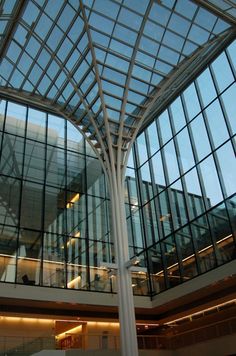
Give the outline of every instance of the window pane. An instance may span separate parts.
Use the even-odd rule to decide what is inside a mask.
[[[170,183],[179,177],[179,170],[177,162],[177,158],[173,141],[171,141],[164,147],[164,151],[165,159],[167,163],[167,167],[169,180]]]
[[[186,128],[180,132],[176,137],[178,145],[179,153],[179,159],[180,159],[183,172],[185,172],[194,166],[194,159],[191,146],[189,136],[188,131]]]
[[[24,136],[25,131],[26,111],[26,107],[16,104],[9,102],[8,101],[7,112],[6,123],[5,130],[10,133],[19,135]]]
[[[234,81],[234,78],[225,53],[222,53],[212,64],[212,66],[218,87],[220,92],[221,92]]]
[[[1,277],[0,281],[3,282],[15,282],[16,262],[16,257],[17,242],[18,232],[17,228],[13,227],[5,226],[0,226],[0,261]]]
[[[217,95],[215,89],[211,75],[209,69],[207,69],[197,78],[197,82],[199,87],[201,97],[203,104],[204,107],[210,103],[216,96]]]
[[[211,135],[215,146],[216,148],[218,146],[229,138],[229,135],[227,129],[222,111],[218,100],[215,100],[205,111],[206,115],[208,124],[209,124],[210,132]]]
[[[198,98],[194,84],[192,84],[184,91],[183,95],[185,102],[185,103],[187,110],[188,116],[190,120],[196,116],[201,110]]]
[[[236,189],[236,167],[235,154],[233,150],[232,146],[230,142],[228,142],[222,147],[216,151],[218,160],[220,165],[221,175],[226,192],[227,196],[229,196],[234,193],[235,193]]]
[[[196,217],[200,215],[204,212],[205,208],[204,207],[204,202],[200,187],[199,181],[196,169],[195,168],[192,170],[184,176],[187,192],[186,196],[187,196],[190,218],[192,218]]]
[[[199,160],[203,159],[203,158],[211,152],[211,149],[206,129],[204,121],[202,115],[199,115],[191,124],[190,126],[195,146],[198,159]]]
[[[27,132],[27,138],[45,142],[46,128],[46,114],[37,110],[31,109],[29,109],[28,113]]]
[[[200,164],[200,168],[202,173],[202,177],[205,190],[206,197],[205,197],[209,207],[213,206],[223,200],[222,192],[220,186],[218,177],[214,161],[212,157],[209,157]]]
[[[233,134],[235,134],[236,132],[236,119],[235,121],[236,113],[236,107],[235,103],[236,93],[236,84],[233,84],[228,90],[222,94],[223,104],[226,111],[227,116],[229,123],[230,123]]]
[[[42,215],[42,200],[43,186],[30,182],[24,182],[23,189],[22,189],[21,212],[21,221],[20,219],[21,226],[28,228],[36,229],[40,229],[41,231],[42,225],[41,227]]]
[[[175,131],[178,132],[181,128],[185,126],[186,123],[185,116],[180,98],[177,98],[170,106],[170,108],[172,115],[173,124],[175,128]]]

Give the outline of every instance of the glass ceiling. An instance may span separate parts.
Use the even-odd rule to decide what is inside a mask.
[[[232,31],[236,22],[236,0],[212,0],[206,1],[176,0],[66,0],[2,0],[0,7],[0,93],[16,93],[24,99],[44,103],[52,110],[70,119],[84,132],[88,139],[98,149],[107,150],[110,146],[125,150],[134,133],[139,129],[143,116],[152,103],[155,95],[162,87],[184,63],[207,44],[217,38],[221,39],[221,34]]]

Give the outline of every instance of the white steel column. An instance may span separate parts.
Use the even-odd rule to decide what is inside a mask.
[[[119,316],[120,326],[121,350],[122,356],[138,356],[138,351],[136,327],[134,306],[132,285],[131,272],[127,267],[127,263],[129,260],[128,239],[127,224],[125,216],[124,185],[123,175],[121,167],[118,166],[111,171],[109,175],[110,190],[110,194],[112,213],[112,222],[114,242],[116,258],[116,263],[118,268],[117,273],[118,297]]]

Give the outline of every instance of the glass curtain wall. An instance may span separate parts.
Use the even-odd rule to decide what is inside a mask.
[[[179,284],[236,258],[236,247],[235,243],[236,231],[235,227],[236,215],[236,168],[235,155],[236,143],[235,139],[236,123],[236,40],[202,72],[191,85],[186,88],[138,137],[135,144],[135,149],[141,209],[140,211],[145,239],[144,261],[150,270],[152,293],[155,294]]]
[[[236,42],[233,43],[189,85],[138,137],[128,163],[125,186],[126,213],[129,233],[130,256],[140,256],[140,270],[132,273],[134,294],[142,295],[155,294],[186,281],[223,264],[235,258],[236,210],[236,175],[235,154],[236,108],[235,104],[236,90]],[[99,162],[78,131],[69,121],[41,111],[1,99],[0,109],[0,281],[63,288],[116,292],[116,279],[103,266],[104,262],[114,262],[112,235],[109,230],[109,199],[104,176]]]
[[[54,287],[89,289],[93,289],[95,277],[100,261],[110,261],[114,252],[110,242],[108,226],[109,220],[106,187],[100,165],[90,148],[86,146],[82,136],[69,121],[28,107],[7,101],[1,99],[0,106],[0,148],[1,152],[0,165],[0,236],[0,280],[6,282],[31,284]],[[106,288],[110,289],[109,282]]]

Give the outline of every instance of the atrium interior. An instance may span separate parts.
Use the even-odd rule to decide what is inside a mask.
[[[1,0],[0,8],[0,356],[28,356],[43,350],[67,350],[81,352],[105,352],[125,356],[149,355],[172,356],[228,356],[236,354],[235,338],[236,330],[236,127],[236,0]]]

